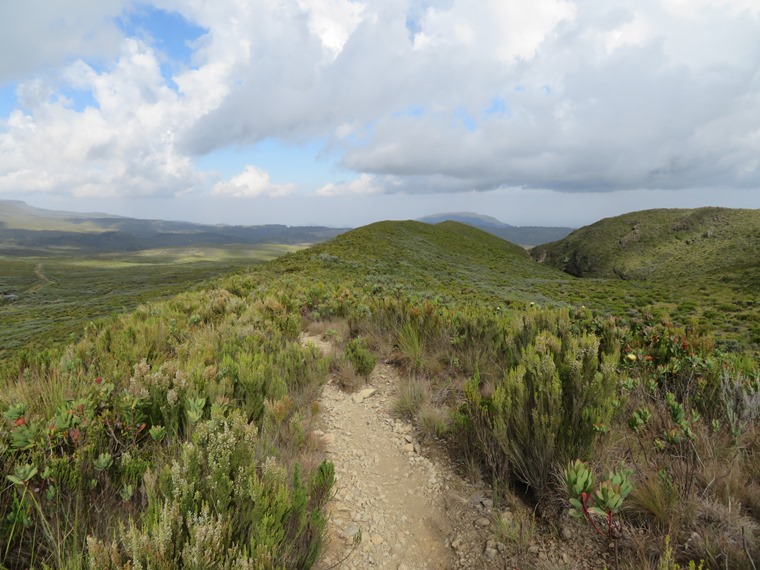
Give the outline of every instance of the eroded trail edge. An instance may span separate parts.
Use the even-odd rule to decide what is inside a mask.
[[[325,385],[320,401],[321,414],[320,429],[314,434],[322,440],[327,459],[335,463],[336,473],[335,497],[328,504],[328,545],[325,554],[315,568],[321,570],[332,568],[376,568],[398,570],[498,567],[485,551],[489,536],[488,499],[483,489],[474,486],[460,478],[439,454],[418,442],[412,425],[392,417],[393,398],[399,380],[395,368],[379,362],[366,385],[354,394],[346,394],[330,381]],[[327,354],[332,347],[318,337],[303,337],[302,342],[314,344]]]

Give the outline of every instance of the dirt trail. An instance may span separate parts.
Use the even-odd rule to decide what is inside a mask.
[[[34,285],[28,290],[28,293],[32,293],[38,291],[46,286],[50,284],[55,284],[55,281],[46,276],[42,270],[42,264],[38,263],[34,270],[35,275],[39,278],[41,282]]]
[[[320,403],[322,413],[320,430],[314,434],[321,439],[328,459],[336,465],[336,495],[329,504],[328,543],[327,553],[316,566],[317,570],[327,570],[331,568],[375,568],[397,570],[468,568],[503,568],[504,561],[497,562],[497,546],[491,538],[490,502],[484,489],[473,486],[457,476],[440,453],[419,443],[412,426],[393,418],[390,412],[399,378],[394,368],[379,362],[367,385],[352,395],[343,392],[330,381],[324,388]],[[331,351],[331,345],[316,337],[304,337],[302,342],[314,344],[324,352]],[[361,542],[355,546],[355,540],[360,533]]]

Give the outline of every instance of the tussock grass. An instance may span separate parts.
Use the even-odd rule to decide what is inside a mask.
[[[425,379],[415,376],[410,376],[405,378],[399,383],[398,390],[393,406],[394,413],[399,417],[406,419],[414,419],[421,410],[423,406],[429,402],[431,398],[431,391],[429,383]]]

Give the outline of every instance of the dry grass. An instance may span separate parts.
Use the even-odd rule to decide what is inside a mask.
[[[349,328],[346,320],[319,320],[310,322],[306,329],[310,335],[319,337],[328,342],[330,342],[337,346],[342,346],[349,337]]]
[[[393,408],[394,413],[401,418],[412,419],[416,417],[423,406],[431,400],[431,390],[429,382],[417,376],[409,376],[401,379],[399,384],[398,391]]]
[[[331,362],[330,369],[334,382],[343,390],[350,393],[355,391],[365,383],[365,379],[361,377],[356,373],[354,365],[345,357],[336,355]]]
[[[430,403],[425,403],[421,405],[416,418],[418,426],[423,436],[429,439],[441,438],[449,431],[451,423],[451,414],[447,407],[438,407]]]

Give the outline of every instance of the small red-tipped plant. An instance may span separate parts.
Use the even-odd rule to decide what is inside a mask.
[[[622,468],[615,472],[611,473],[607,479],[601,482],[595,487],[593,473],[583,461],[577,460],[569,464],[564,472],[564,476],[570,498],[571,507],[570,514],[577,518],[584,518],[602,538],[617,539],[622,536],[622,526],[616,518],[624,500],[633,489],[630,479],[631,472]]]

